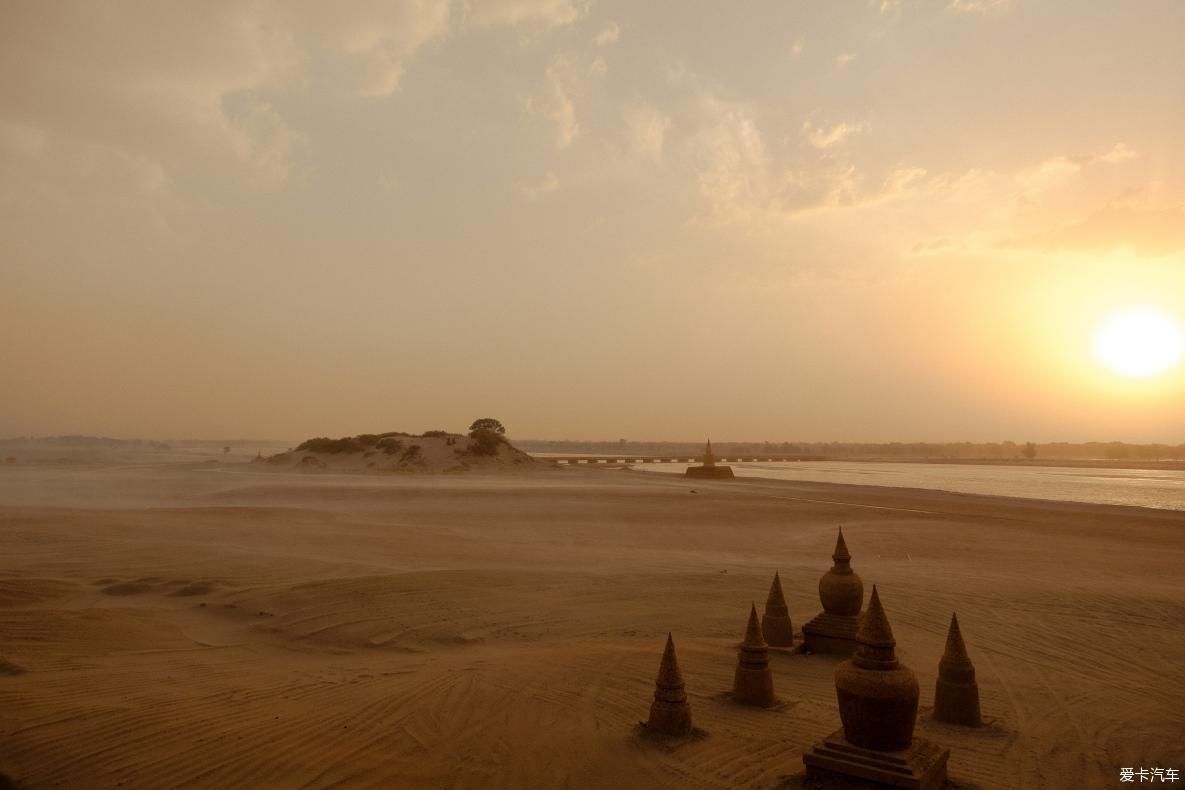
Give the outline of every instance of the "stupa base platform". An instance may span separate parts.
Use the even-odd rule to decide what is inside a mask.
[[[776,705],[777,701],[774,695],[772,675],[768,667],[758,668],[738,666],[735,672],[732,699],[737,704],[756,707],[769,708]]]
[[[731,467],[727,466],[716,466],[712,467],[700,466],[695,467],[688,467],[685,473],[685,477],[689,478],[704,479],[733,479],[735,476]]]
[[[837,776],[861,779],[891,787],[906,788],[910,790],[940,790],[946,781],[949,750],[927,740],[915,737],[909,749],[903,751],[887,752],[864,749],[850,744],[844,737],[844,732],[841,728],[803,754],[808,776]]]
[[[982,726],[978,686],[974,684],[962,684],[946,681],[940,677],[936,683],[935,701],[932,718],[936,720],[961,726],[972,727]]]
[[[677,703],[660,700],[655,700],[652,704],[648,721],[643,726],[650,732],[673,736],[683,736],[692,733],[692,724],[689,707],[686,701]]]
[[[804,652],[845,656],[851,656],[856,649],[856,632],[858,624],[858,615],[848,616],[831,614],[823,612],[804,625],[802,631]]]

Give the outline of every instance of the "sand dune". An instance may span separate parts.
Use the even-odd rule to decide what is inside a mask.
[[[985,787],[1114,787],[1120,766],[1185,766],[1185,685],[1178,668],[1185,659],[1185,527],[1178,513],[764,481],[688,485],[680,479],[598,470],[517,477],[389,478],[263,473],[228,465],[215,469],[146,466],[94,472],[89,485],[72,471],[38,470],[0,478],[0,770],[31,787],[771,787],[796,784],[803,750],[839,725],[831,679],[835,658],[773,653],[779,709],[738,708],[726,698],[750,600],[760,603],[777,568],[796,628],[818,611],[816,580],[827,567],[836,524],[843,523],[858,573],[879,585],[899,643],[899,656],[920,675],[923,710],[929,705],[950,611],[957,609],[978,673],[987,728],[971,731],[923,720],[918,733],[951,747],[951,776],[965,785]],[[673,744],[639,738],[667,630],[674,631],[695,722],[708,735]]]

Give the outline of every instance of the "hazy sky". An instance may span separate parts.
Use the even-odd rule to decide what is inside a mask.
[[[418,0],[413,2],[0,2],[0,435],[84,432],[133,437],[281,437],[466,427],[475,416],[495,415],[518,437],[761,440],[1185,440],[1185,372],[1132,382],[1103,371],[1090,355],[1092,329],[1112,309],[1146,302],[1185,317],[1185,3],[1006,0],[694,3],[678,0]]]

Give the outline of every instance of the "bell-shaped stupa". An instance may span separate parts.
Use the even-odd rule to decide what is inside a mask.
[[[733,698],[736,702],[746,705],[765,707],[770,707],[775,704],[772,675],[768,664],[768,647],[764,639],[754,604],[751,609],[744,640],[740,648],[734,680]]]
[[[793,646],[793,629],[787,606],[780,581],[780,574],[776,571],[768,595],[764,613],[761,620],[761,629],[766,642],[772,647],[779,647],[788,648]]]
[[[940,788],[945,781],[949,751],[923,739],[913,738],[919,699],[919,686],[915,673],[897,661],[893,632],[874,585],[868,608],[860,620],[855,654],[835,668],[835,682],[842,728],[806,753],[803,758],[809,773],[834,773],[902,787],[919,788]]]
[[[856,648],[856,635],[863,598],[863,582],[851,567],[851,555],[848,551],[841,527],[838,532],[838,536],[833,556],[833,566],[819,581],[819,594],[824,611],[803,626],[804,648],[806,652],[849,656]]]
[[[718,466],[715,461],[715,457],[711,445],[710,439],[708,439],[703,457],[701,466],[689,466],[685,473],[685,477],[704,479],[734,479],[733,469],[728,466]]]
[[[944,654],[939,662],[939,674],[936,684],[933,718],[948,723],[973,727],[981,726],[982,722],[979,701],[979,694],[974,667],[967,653],[956,614],[952,613]]]
[[[691,717],[684,684],[678,664],[672,637],[669,633],[659,670],[654,697],[646,726],[648,731],[677,736],[688,735],[692,729]]]

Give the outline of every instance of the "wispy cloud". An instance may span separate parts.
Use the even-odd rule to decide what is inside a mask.
[[[544,178],[537,182],[531,184],[525,185],[520,188],[520,193],[523,198],[529,202],[535,201],[546,195],[553,193],[559,190],[561,183],[558,177],[553,173],[549,171]]]
[[[865,126],[861,123],[851,124],[842,122],[829,127],[816,127],[808,120],[802,126],[801,133],[804,139],[813,147],[819,149],[829,149],[842,143],[850,137],[861,132]]]
[[[618,42],[620,35],[620,27],[614,22],[610,22],[594,39],[595,44],[600,47],[604,47],[609,46]]]
[[[972,14],[984,14],[1004,11],[1010,7],[1012,0],[952,0],[946,8],[950,12]]]

